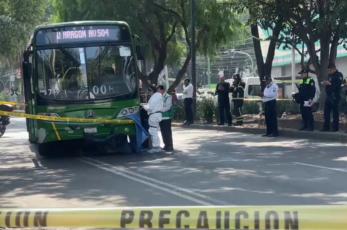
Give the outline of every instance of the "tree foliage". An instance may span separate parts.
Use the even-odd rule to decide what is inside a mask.
[[[325,79],[327,72],[328,63],[335,63],[337,52],[337,46],[343,42],[347,35],[346,21],[347,19],[347,2],[344,0],[260,0],[256,1],[248,0],[240,0],[236,2],[239,9],[243,10],[247,9],[251,16],[250,24],[252,28],[252,35],[256,37],[254,44],[256,54],[261,52],[257,34],[257,26],[266,30],[270,29],[272,33],[270,37],[270,44],[268,52],[267,61],[263,62],[262,55],[257,55],[258,71],[260,76],[265,73],[270,74],[275,47],[281,45],[296,47],[297,44],[304,43],[307,48],[307,52],[310,57],[310,63],[313,65],[319,80]],[[298,53],[303,51],[297,49]]]
[[[21,52],[25,47],[29,39],[34,27],[41,23],[47,19],[47,9],[49,4],[47,0],[2,0],[0,3],[0,31],[2,31],[2,36],[0,36],[0,63],[8,67],[14,67],[14,65],[18,65],[18,61]]]
[[[251,34],[253,38],[253,41],[257,65],[258,72],[260,80],[263,88],[264,86],[266,76],[271,76],[272,64],[275,54],[276,47],[279,45],[278,40],[281,32],[284,27],[284,21],[282,15],[278,13],[278,9],[276,3],[275,5],[276,0],[253,1],[251,0],[236,0],[234,2],[235,8],[240,12],[249,11],[249,18],[248,23],[251,29]],[[266,31],[271,31],[270,35],[266,38],[269,42],[268,51],[267,49],[265,61],[263,57],[263,52],[261,46],[261,39],[259,33],[259,27]]]
[[[335,63],[337,52],[337,46],[345,40],[347,29],[346,25],[347,21],[347,2],[343,0],[283,0],[280,5],[278,2],[279,11],[286,21],[286,26],[282,40],[288,43],[288,37],[292,34],[298,37],[298,41],[304,42],[307,47],[307,51],[310,56],[310,61],[316,72],[319,80],[323,80],[327,75],[327,68],[330,63]]]
[[[85,20],[123,20],[129,23],[134,33],[140,37],[139,41],[145,47],[147,60],[152,63],[151,71],[141,78],[150,84],[156,84],[159,74],[167,63],[175,64],[180,66],[176,79],[172,87],[175,87],[181,80],[188,67],[191,57],[190,51],[192,43],[191,39],[190,28],[191,15],[190,14],[190,0],[99,0],[97,5],[94,0],[55,0],[54,5],[56,14],[54,18],[58,21]],[[231,4],[220,4],[215,0],[199,0],[197,6],[196,44],[199,52],[204,53],[211,53],[220,45],[233,36],[235,27],[239,24],[233,13]]]

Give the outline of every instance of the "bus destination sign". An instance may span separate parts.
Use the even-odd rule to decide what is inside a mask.
[[[119,41],[121,37],[120,34],[120,28],[113,26],[114,27],[83,28],[79,28],[73,27],[75,28],[68,27],[58,31],[46,30],[39,31],[36,36],[36,45],[49,45],[56,44],[79,43],[87,42],[106,41]]]

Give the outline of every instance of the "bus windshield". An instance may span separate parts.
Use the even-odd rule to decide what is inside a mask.
[[[45,99],[70,101],[83,100],[92,100],[103,99],[122,96],[131,95],[135,93],[137,88],[135,69],[135,62],[129,46],[94,46],[92,47],[64,48],[44,49],[37,51],[37,69],[39,96]]]

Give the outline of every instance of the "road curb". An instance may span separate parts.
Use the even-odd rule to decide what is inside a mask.
[[[338,142],[347,143],[347,134],[343,133],[328,132],[324,132],[314,131],[316,132],[302,131],[295,130],[293,129],[283,128],[279,130],[280,136],[294,138],[299,138],[317,140],[333,142]],[[226,126],[221,126],[210,124],[193,124],[187,128],[199,129],[212,130],[232,132],[237,132],[253,134],[264,134],[266,129],[262,128],[241,127],[230,126],[232,127]],[[182,127],[181,123],[174,122],[172,125],[175,127]]]

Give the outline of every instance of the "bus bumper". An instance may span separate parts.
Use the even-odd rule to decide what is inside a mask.
[[[69,124],[56,122],[38,122],[38,126],[37,141],[39,144],[44,143],[64,141],[83,140],[99,142],[106,141],[116,136],[132,136],[136,134],[136,129],[135,124],[125,125],[98,124],[92,124],[78,123],[74,124],[70,123]]]

